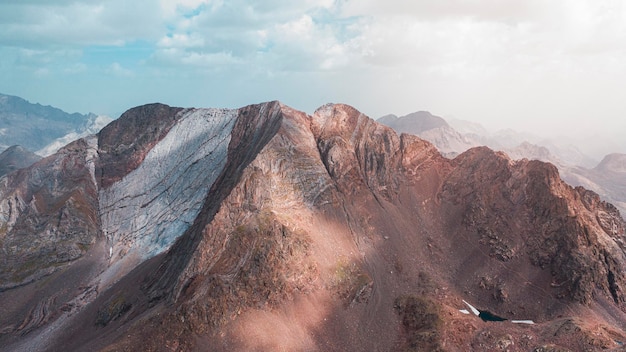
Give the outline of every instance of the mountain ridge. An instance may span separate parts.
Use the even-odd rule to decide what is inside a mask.
[[[39,164],[17,172],[22,175],[5,177],[0,205],[6,240],[24,215],[61,233],[65,225],[48,220],[60,214],[83,214],[85,231],[76,238],[92,233],[90,225],[100,227],[77,259],[51,273],[35,294],[28,284],[5,290],[0,308],[11,313],[0,319],[0,341],[19,351],[44,346],[77,350],[171,349],[248,350],[353,350],[468,349],[478,346],[493,351],[504,338],[520,351],[554,344],[575,349],[615,346],[625,338],[624,285],[624,224],[613,207],[591,192],[564,184],[554,166],[538,161],[514,161],[485,147],[472,149],[451,160],[443,157],[432,144],[409,134],[398,134],[347,105],[329,103],[310,116],[275,101],[232,110],[172,108],[155,104],[132,109],[100,134],[76,142],[44,161],[55,166],[52,179],[73,175],[72,189],[54,188],[61,182],[23,181],[40,174]],[[159,212],[141,210],[160,202],[172,211],[200,206],[197,215],[187,225],[171,230],[176,240],[145,258],[129,262],[133,248],[143,248],[143,237],[160,244]],[[464,300],[511,318],[533,319],[539,324],[528,327],[489,324],[460,314]],[[122,189],[139,191],[147,200],[121,207],[127,213],[116,224],[107,219],[104,203],[123,206],[124,194],[114,191],[127,183]],[[80,266],[88,266],[74,282],[82,290],[54,292],[54,283],[66,271]],[[137,218],[148,224],[138,237],[129,237],[123,220]],[[214,176],[193,187],[194,175],[211,171]],[[203,201],[175,203],[197,192]],[[124,134],[139,136],[136,143],[126,143]],[[417,323],[415,319],[427,315],[434,320]],[[104,223],[115,224],[103,232]]]
[[[58,108],[51,106],[45,106],[38,103],[34,104],[22,98],[15,96],[0,94],[0,144],[0,151],[14,145],[20,145],[41,156],[48,156],[70,142],[95,132],[102,124],[110,122],[110,118],[93,114],[67,113]]]
[[[513,130],[502,130],[492,134],[487,132],[482,126],[457,120],[452,121],[467,133],[460,133],[449,125],[426,130],[422,130],[419,126],[423,125],[419,114],[414,114],[414,119],[405,119],[405,125],[398,126],[392,117],[381,118],[377,121],[394,128],[397,132],[412,131],[421,138],[430,141],[448,158],[453,158],[468,149],[484,145],[496,150],[502,151],[514,159],[523,159],[538,160],[551,163],[558,167],[562,178],[574,186],[582,186],[593,190],[606,200],[612,203],[618,207],[622,215],[626,214],[626,178],[622,175],[624,168],[621,164],[620,153],[615,153],[604,156],[603,160],[599,162],[585,155],[573,145],[562,145],[549,140],[518,133]],[[599,171],[606,166],[606,172]],[[609,165],[613,164],[613,170]]]

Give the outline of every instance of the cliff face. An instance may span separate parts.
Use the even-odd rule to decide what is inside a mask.
[[[69,218],[82,210],[72,228],[85,229],[67,241],[86,245],[64,262],[49,254],[46,266],[35,265],[34,283],[4,291],[4,301],[23,308],[0,307],[10,313],[0,318],[0,341],[17,350],[39,348],[85,350],[400,350],[496,350],[505,344],[509,350],[530,350],[551,345],[573,349],[615,348],[626,339],[625,288],[624,224],[615,209],[591,192],[562,183],[554,166],[536,161],[513,161],[486,148],[474,148],[450,161],[429,143],[408,134],[399,135],[346,105],[325,105],[310,116],[275,102],[233,110],[172,108],[156,104],[132,109],[96,136],[82,141],[43,161],[67,166],[46,177],[56,180],[47,188],[33,188],[34,182],[2,178],[3,250],[13,249],[3,241],[21,238],[16,229],[24,223],[68,229],[69,225],[51,220],[61,213],[35,206],[36,192],[54,193]],[[487,322],[460,313],[464,300],[509,319],[534,319],[538,324],[529,326]],[[31,232],[33,246],[22,250],[42,253],[57,240],[41,241],[43,234]],[[73,269],[77,290],[54,291]],[[40,175],[44,169],[34,166],[21,172],[23,180]],[[14,271],[7,271],[2,278],[15,287]],[[64,175],[74,175],[70,188]],[[49,274],[45,282],[36,278]]]
[[[61,266],[82,256],[95,241],[100,229],[100,220],[98,216],[98,204],[97,189],[93,172],[96,155],[95,138],[77,141],[61,149],[58,153],[39,162],[29,168],[20,170],[0,179],[0,237],[3,254],[0,269],[0,286],[2,290],[31,282],[49,274]]]

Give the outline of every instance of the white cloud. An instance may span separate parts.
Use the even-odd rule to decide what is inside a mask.
[[[200,47],[204,46],[205,42],[203,38],[194,33],[192,34],[174,34],[166,36],[160,39],[156,46],[166,48],[189,48]]]
[[[186,87],[192,85],[197,88],[192,95],[201,96],[200,90],[234,103],[288,97],[295,107],[310,108],[326,99],[351,103],[374,116],[391,112],[406,113],[419,109],[430,109],[435,113],[510,125],[502,116],[527,123],[562,125],[564,121],[582,116],[605,115],[616,121],[626,121],[621,94],[626,88],[626,5],[622,0],[439,0],[435,1],[375,0],[228,0],[25,0],[18,2],[0,2],[0,73],[27,88],[35,73],[50,82],[66,74],[81,75],[104,82],[100,93],[106,94],[106,85],[116,85],[115,77],[130,77],[137,87],[147,87],[136,100],[167,97],[176,94],[186,103],[190,101]],[[120,82],[111,92],[125,88]],[[104,47],[103,51],[91,50],[94,46]]]
[[[114,0],[102,1],[79,2],[53,1],[42,3],[27,2],[23,3],[0,3],[0,7],[2,31],[0,31],[0,45],[6,45],[43,48],[63,46],[98,45],[122,45],[127,42],[143,38],[154,38],[160,30],[161,18],[158,7],[153,6],[149,0],[128,1],[122,0]]]
[[[131,70],[124,67],[120,64],[118,62],[114,62],[106,69],[106,73],[111,74],[118,77],[130,77],[134,76],[134,72]]]
[[[249,71],[255,72],[257,68],[264,72],[325,70],[337,68],[348,63],[348,42],[338,39],[338,28],[332,21],[326,23],[317,19],[320,11],[331,11],[334,1],[322,0],[313,0],[298,2],[276,0],[257,3],[241,1],[196,3],[188,7],[193,10],[191,15],[184,11],[176,10],[176,18],[171,18],[171,32],[161,39],[158,52],[154,55],[155,62],[167,63],[171,65],[182,64],[192,64],[196,66],[209,65],[242,65],[247,63]],[[180,3],[175,8],[180,9]]]

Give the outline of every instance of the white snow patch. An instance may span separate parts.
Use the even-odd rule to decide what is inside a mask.
[[[98,133],[101,129],[114,120],[107,116],[101,115],[89,120],[85,126],[69,133],[62,137],[58,138],[40,150],[36,151],[36,154],[45,157],[56,153],[59,149],[72,142],[81,138],[87,137],[87,136]]]
[[[479,316],[480,314],[480,312],[473,306],[464,300],[462,301],[469,307],[471,311],[474,315]]]

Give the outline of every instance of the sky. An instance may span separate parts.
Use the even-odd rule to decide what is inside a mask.
[[[69,112],[92,112],[116,117],[130,107],[153,102],[186,107],[238,107],[274,99],[309,113],[327,102],[350,104],[374,119],[390,113],[401,115],[424,109],[440,116],[473,121],[492,129],[509,128],[546,135],[583,135],[594,139],[610,136],[611,143],[626,152],[626,4],[621,0],[457,0],[415,1],[393,0],[57,0],[0,0],[0,93],[20,96],[30,101],[61,108]]]

